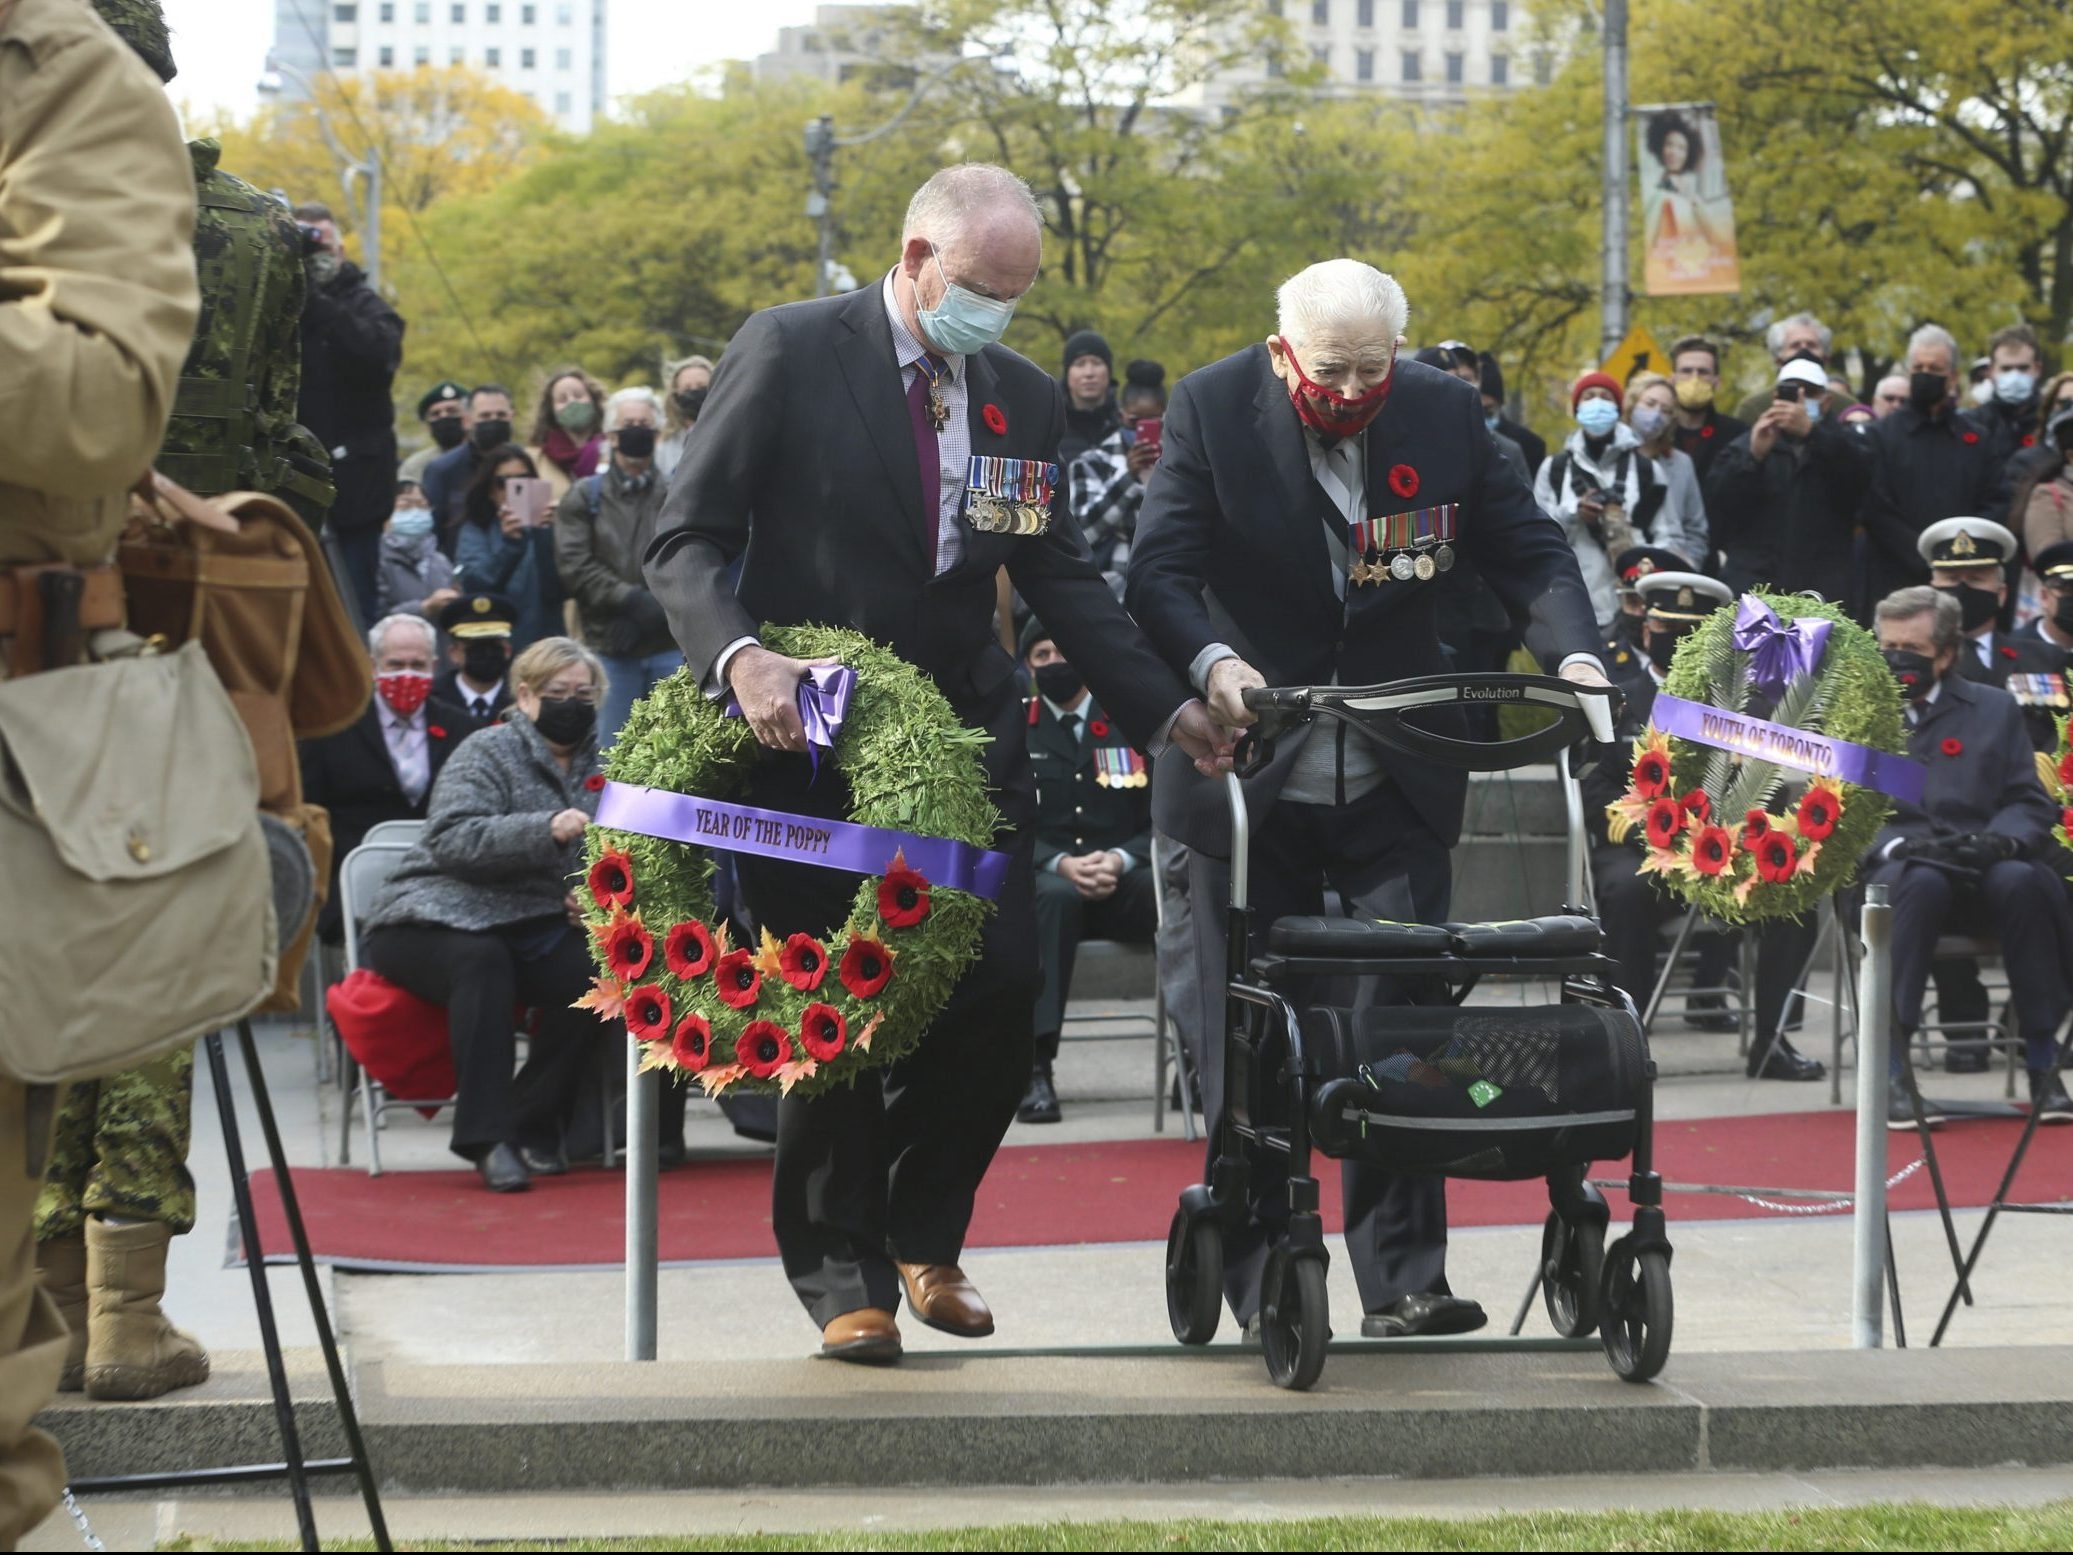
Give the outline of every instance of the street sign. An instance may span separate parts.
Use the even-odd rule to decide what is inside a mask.
[[[1617,347],[1599,368],[1624,386],[1637,372],[1652,371],[1668,375],[1671,365],[1668,357],[1646,329],[1636,323],[1628,332]]]

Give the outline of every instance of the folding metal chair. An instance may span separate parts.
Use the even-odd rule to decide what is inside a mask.
[[[1743,934],[1734,950],[1739,981],[1710,985],[1690,984],[1676,990],[1671,986],[1685,957],[1699,954],[1693,942],[1702,924],[1712,924],[1712,933],[1732,934],[1730,927],[1710,921],[1698,908],[1689,909],[1678,922],[1671,945],[1642,1014],[1643,1030],[1653,1037],[1656,1018],[1666,1002],[1676,1002],[1680,1014],[1690,1017],[1694,999],[1719,996],[1732,1009],[1737,1021],[1738,1052],[1746,1057],[1752,1040],[1754,974],[1750,936]]]

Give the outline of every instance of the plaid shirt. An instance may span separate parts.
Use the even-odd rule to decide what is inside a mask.
[[[1076,457],[1068,469],[1068,497],[1070,509],[1082,531],[1097,567],[1110,577],[1120,576],[1126,568],[1146,485],[1129,471],[1126,452],[1136,439],[1130,431],[1120,427],[1100,443]]]

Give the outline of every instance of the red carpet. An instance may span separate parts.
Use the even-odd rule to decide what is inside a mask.
[[[621,1174],[593,1169],[537,1181],[529,1194],[493,1195],[469,1171],[397,1172],[371,1179],[358,1169],[298,1170],[295,1180],[317,1258],[345,1267],[443,1271],[520,1267],[616,1266],[622,1261],[624,1188]],[[1171,1136],[1162,1140],[1004,1149],[982,1187],[969,1241],[972,1246],[1042,1246],[1163,1240],[1180,1189],[1200,1178],[1203,1150]],[[1853,1171],[1853,1114],[1837,1111],[1667,1123],[1658,1128],[1658,1168],[1669,1182],[1849,1190]],[[664,1264],[772,1256],[769,1158],[692,1163],[661,1175],[659,1245]],[[2015,1120],[1957,1124],[1937,1134],[1939,1161],[1956,1205],[1989,1203],[2021,1128]],[[1547,1210],[1544,1184],[1454,1182],[1449,1187],[1450,1221],[1458,1226],[1539,1224]],[[2017,1185],[2016,1196],[2039,1201],[2073,1196],[2073,1127],[2040,1130]],[[268,1261],[287,1258],[289,1245],[272,1174],[252,1178]],[[1667,1201],[1673,1220],[1739,1218],[1769,1213],[1732,1197],[1677,1195]],[[1895,1211],[1934,1207],[1927,1172],[1919,1170],[1891,1195]],[[1337,1231],[1340,1218],[1337,1163],[1320,1162],[1328,1225]],[[1891,1170],[1897,1171],[1920,1153],[1912,1136],[1891,1136]],[[1614,1195],[1615,1221],[1626,1219],[1624,1197]],[[1594,1175],[1623,1176],[1616,1166]]]

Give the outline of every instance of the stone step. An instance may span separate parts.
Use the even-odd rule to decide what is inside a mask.
[[[370,1450],[384,1485],[408,1492],[1140,1483],[1246,1478],[1457,1477],[2050,1465],[2073,1456],[2073,1349],[2050,1347],[1674,1355],[1658,1383],[1635,1387],[1616,1380],[1597,1348],[1538,1341],[1337,1342],[1317,1390],[1290,1394],[1270,1385],[1257,1350],[1228,1341],[1197,1352],[1174,1347],[916,1354],[884,1371],[813,1360],[361,1368],[356,1386]],[[266,1404],[218,1399],[63,1407],[45,1413],[80,1476],[277,1457]],[[306,1410],[313,1454],[338,1450],[327,1404]],[[715,1350],[725,1350],[725,1320],[711,1326]]]
[[[1508,837],[1519,835],[1560,837],[1566,835],[1568,825],[1556,769],[1552,764],[1537,764],[1505,772],[1469,774],[1463,834]]]

